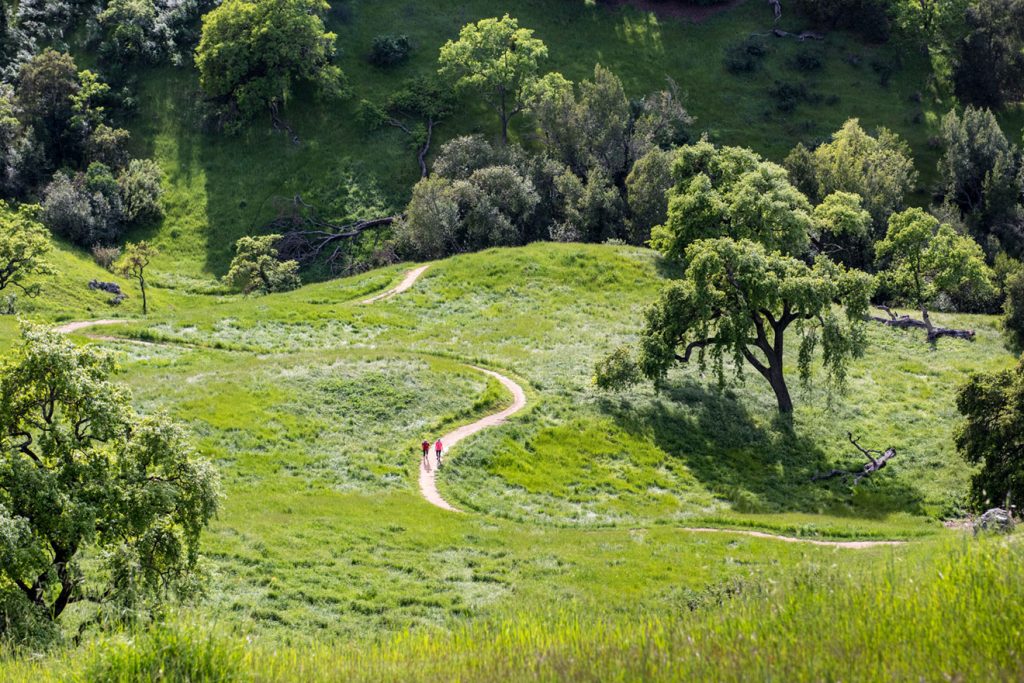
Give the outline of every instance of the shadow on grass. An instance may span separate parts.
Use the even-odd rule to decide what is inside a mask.
[[[697,479],[715,495],[731,503],[736,511],[748,513],[799,512],[866,518],[880,518],[894,512],[923,514],[921,493],[884,472],[853,487],[849,479],[812,482],[811,477],[816,473],[838,467],[853,469],[861,464],[852,454],[848,462],[832,463],[814,442],[794,431],[790,422],[774,416],[769,420],[758,420],[728,391],[717,391],[692,381],[663,387],[660,400],[635,404],[625,400],[604,399],[600,407],[625,430],[642,438],[651,438],[659,448],[682,461]]]

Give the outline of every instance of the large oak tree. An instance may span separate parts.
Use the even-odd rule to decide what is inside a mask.
[[[627,385],[640,379],[661,380],[674,364],[710,360],[721,379],[725,379],[725,361],[732,358],[738,375],[749,365],[772,386],[780,414],[792,413],[793,405],[784,369],[788,339],[799,339],[798,364],[801,377],[809,379],[815,354],[818,349],[828,379],[837,387],[844,383],[848,359],[860,355],[865,345],[863,323],[875,285],[871,276],[836,264],[820,255],[812,265],[745,239],[718,238],[694,241],[685,251],[686,270],[681,280],[668,286],[647,313],[636,360],[620,350],[598,365],[596,383],[604,389]]]
[[[174,592],[186,595],[196,590],[200,534],[218,508],[218,479],[210,464],[196,457],[181,428],[162,416],[139,416],[132,407],[130,395],[109,379],[115,367],[112,359],[89,348],[79,348],[56,333],[30,327],[23,330],[24,345],[0,365],[0,571],[7,586],[45,617],[55,621],[72,602],[114,603],[131,611]]]

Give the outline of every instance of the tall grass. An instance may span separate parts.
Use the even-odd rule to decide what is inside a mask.
[[[852,681],[1007,681],[1024,679],[1024,574],[1019,570],[1024,554],[1019,538],[964,541],[944,552],[908,564],[894,560],[867,573],[845,574],[833,565],[803,572],[782,583],[743,588],[734,598],[722,592],[671,614],[583,613],[553,608],[511,614],[461,626],[452,631],[416,629],[369,646],[354,645],[274,650],[248,644],[244,635],[220,635],[211,629],[182,624],[162,626],[134,637],[96,641],[74,656],[8,671],[9,679],[96,681],[176,680],[199,681],[381,681],[555,681],[709,680]]]

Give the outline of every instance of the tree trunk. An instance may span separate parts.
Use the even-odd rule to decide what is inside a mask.
[[[778,409],[781,414],[791,414],[794,409],[793,403],[788,389],[782,369],[781,362],[776,365],[771,365],[767,378],[775,394],[778,405]]]
[[[142,298],[143,310],[144,315],[148,314],[148,310],[145,281],[140,275],[139,280]]]

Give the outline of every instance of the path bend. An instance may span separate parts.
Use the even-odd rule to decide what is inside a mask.
[[[411,288],[425,271],[429,268],[429,264],[408,271],[405,277],[399,284],[394,287],[360,302],[364,305],[375,303],[390,298]]]
[[[482,418],[472,423],[464,425],[441,437],[446,451],[464,439],[485,429],[502,424],[511,416],[523,409],[527,404],[525,392],[521,386],[502,374],[476,366],[468,366],[475,370],[495,378],[513,394],[513,403],[502,411]],[[839,548],[858,549],[882,546],[895,546],[904,545],[906,541],[885,540],[833,541],[794,537],[752,530],[709,527],[681,527],[680,531],[695,533],[723,533],[795,543]],[[421,460],[419,476],[419,487],[424,498],[432,505],[448,511],[462,512],[442,498],[436,487],[436,457],[431,453],[426,464]],[[377,302],[408,290],[429,266],[427,265],[410,271],[399,285],[363,302],[365,304]],[[76,332],[89,327],[114,325],[133,322],[130,320],[101,319],[97,320],[68,322],[55,328],[57,332],[66,334]],[[118,340],[133,341],[127,338],[103,337],[99,339],[114,341]]]
[[[502,424],[511,416],[524,408],[527,404],[525,392],[522,387],[508,377],[496,372],[475,366],[468,366],[475,370],[497,379],[513,396],[513,403],[502,411],[484,417],[472,423],[460,427],[441,437],[446,453],[454,446],[462,440],[485,429]],[[455,512],[462,512],[442,498],[436,487],[437,459],[432,452],[425,463],[421,458],[419,477],[419,487],[424,498],[431,504],[442,509]]]

